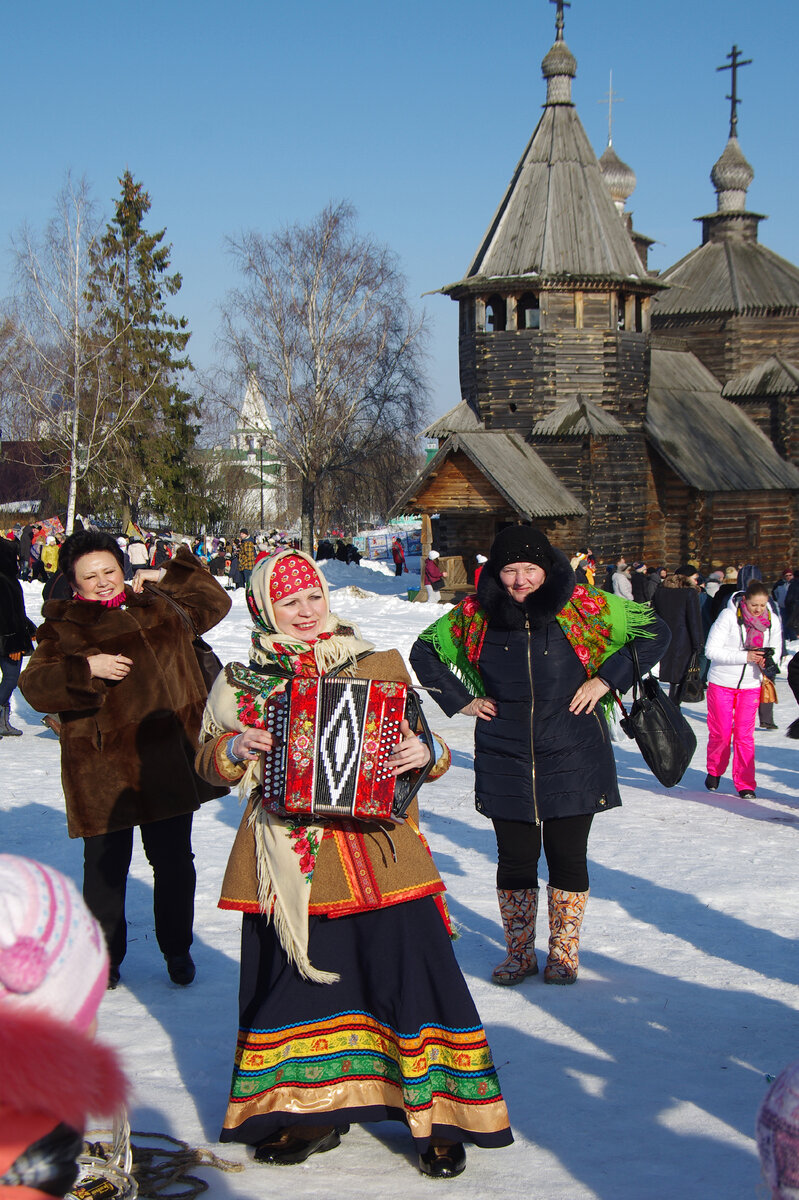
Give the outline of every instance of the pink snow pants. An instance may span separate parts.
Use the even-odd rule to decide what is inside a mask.
[[[729,688],[711,683],[707,687],[707,718],[708,724],[707,771],[709,775],[723,776],[729,763],[731,738],[733,749],[732,779],[736,790],[754,790],[756,786],[754,731],[760,697],[760,688],[745,689]]]

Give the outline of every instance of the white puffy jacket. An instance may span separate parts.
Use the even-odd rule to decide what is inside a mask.
[[[750,689],[760,688],[763,675],[759,667],[747,662],[748,651],[744,647],[745,629],[737,620],[736,608],[742,597],[742,593],[735,593],[710,629],[705,648],[705,654],[711,663],[707,682],[730,688]],[[779,662],[782,645],[782,633],[779,615],[769,605],[770,627],[764,634],[764,647],[772,646],[775,651],[775,661]]]

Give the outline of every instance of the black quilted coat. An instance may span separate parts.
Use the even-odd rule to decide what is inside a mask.
[[[511,600],[486,563],[478,584],[478,597],[489,619],[478,666],[488,696],[498,701],[498,715],[490,721],[475,721],[475,780],[476,808],[487,817],[531,822],[602,811],[620,804],[614,756],[605,719],[598,706],[592,714],[570,714],[569,703],[587,675],[555,618],[571,596],[576,581],[565,555],[555,550],[555,562],[543,585],[521,605]],[[466,689],[438,658],[430,644],[417,640],[409,658],[423,686],[437,689],[432,694],[448,716],[454,715],[472,699]],[[632,684],[631,652],[624,647],[602,663],[599,674],[614,689],[625,692]],[[635,642],[643,671],[657,662],[669,643],[668,628],[657,618],[655,639],[638,638]]]

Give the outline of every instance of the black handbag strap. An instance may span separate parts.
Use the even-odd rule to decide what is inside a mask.
[[[145,587],[150,591],[167,602],[178,614],[182,620],[190,635],[192,640],[196,639],[200,636],[190,616],[182,606],[176,601],[165,591],[155,584],[150,581],[145,581]]]
[[[630,651],[634,672],[632,685],[633,699],[634,704],[644,693],[644,682],[636,645],[633,640],[626,644]],[[614,691],[613,694],[622,713],[626,718],[628,714],[620,695]]]

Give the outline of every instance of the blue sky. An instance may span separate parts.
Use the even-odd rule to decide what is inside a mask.
[[[164,226],[185,285],[171,307],[188,317],[193,336],[189,351],[199,368],[213,365],[219,304],[236,280],[224,238],[253,227],[265,232],[312,217],[329,201],[350,200],[358,210],[360,227],[390,245],[399,255],[412,299],[429,314],[431,406],[440,413],[458,401],[456,304],[444,297],[420,295],[462,277],[540,115],[545,92],[539,63],[554,39],[555,8],[544,0],[408,0],[403,4],[358,0],[192,0],[139,0],[135,3],[42,1],[4,6],[1,81],[4,103],[0,189],[0,247],[26,221],[35,229],[44,226],[67,170],[87,177],[102,208],[110,214],[119,176],[128,167],[152,195],[151,229]],[[761,226],[761,240],[778,254],[798,263],[799,106],[795,83],[799,19],[797,0],[574,0],[566,15],[566,39],[579,64],[572,96],[597,154],[606,145],[608,76],[622,100],[614,112],[614,149],[637,173],[638,186],[629,203],[637,228],[657,240],[649,262],[662,270],[697,244],[700,229],[691,219],[716,208],[708,173],[727,141],[729,73],[716,73],[734,41],[754,63],[740,72],[740,142],[755,171],[748,207],[771,218]],[[11,289],[11,255],[0,254],[0,297]]]

